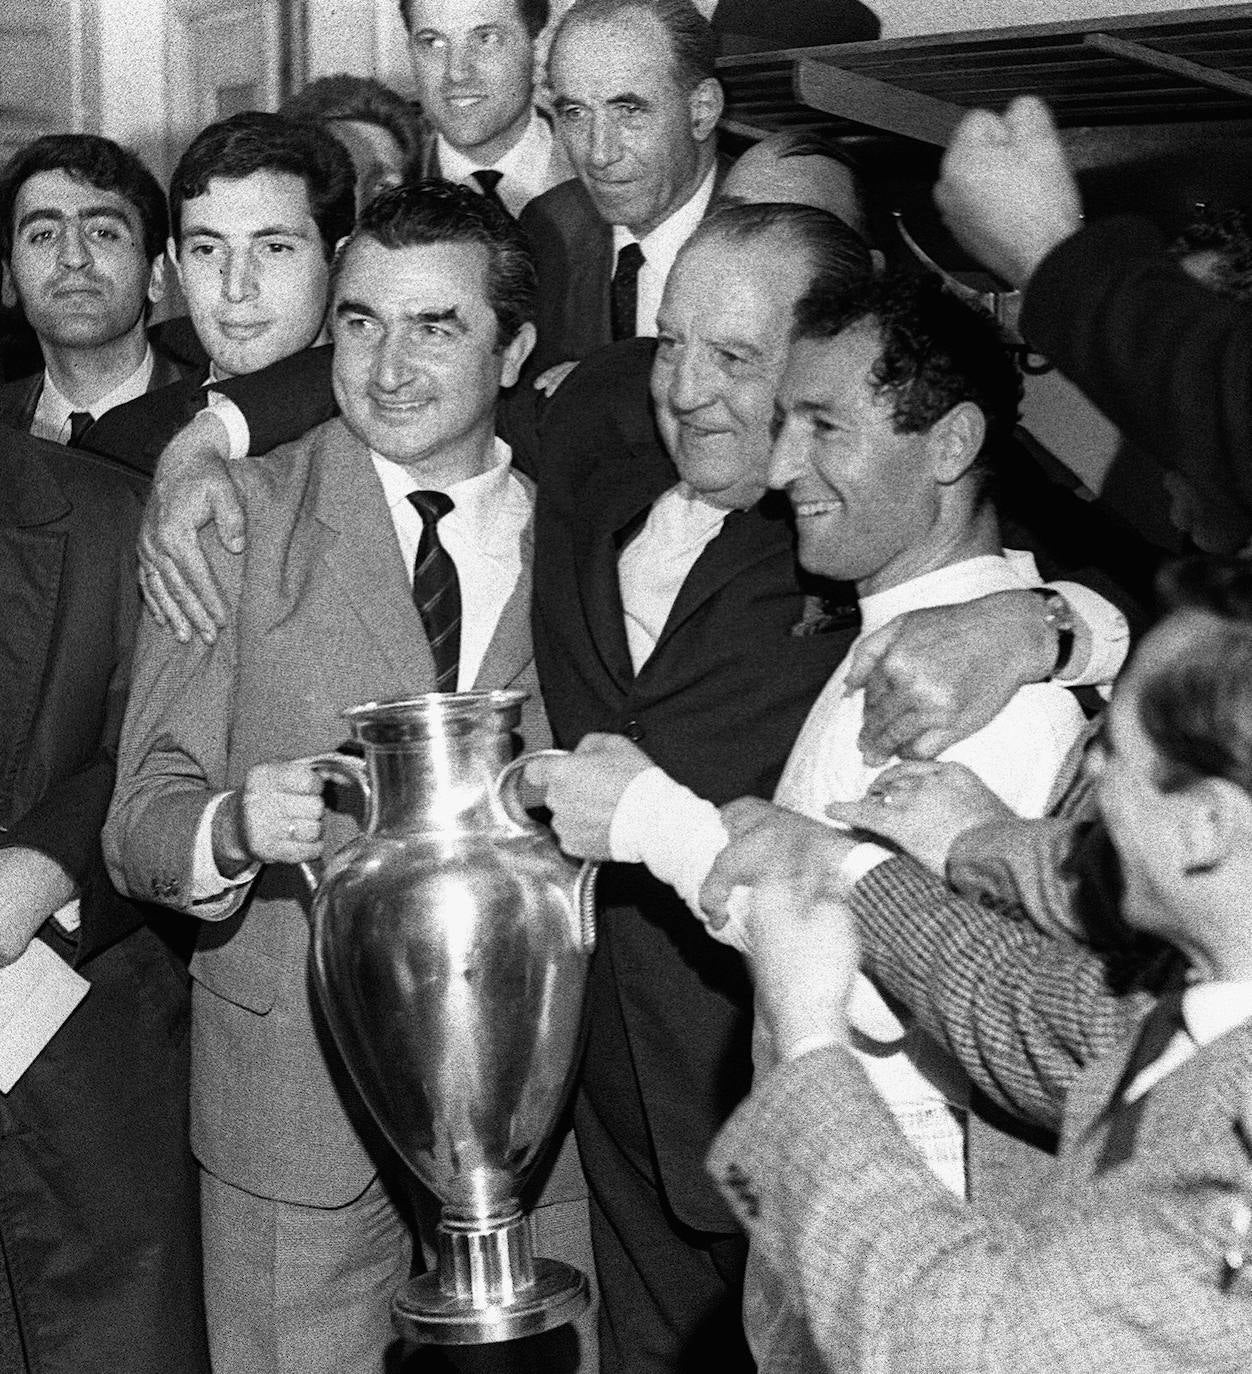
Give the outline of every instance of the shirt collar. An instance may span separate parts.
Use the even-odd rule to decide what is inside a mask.
[[[1233,1028],[1252,1018],[1252,980],[1199,983],[1188,988],[1183,995],[1182,1014],[1188,1032],[1198,1045],[1206,1045]]]
[[[489,163],[473,160],[455,148],[440,134],[436,134],[438,165],[443,178],[469,185],[473,171],[492,169],[501,172],[504,179],[519,182],[535,194],[547,187],[544,178],[551,154],[553,135],[548,123],[536,110],[532,110],[531,118],[518,141],[499,160]]]
[[[138,367],[111,390],[87,408],[93,419],[99,419],[106,411],[133,400],[147,392],[154,366],[154,355],[149,343]],[[61,392],[45,368],[40,407],[46,417],[59,428],[68,424],[71,414],[84,408],[73,403]]]
[[[1027,584],[1002,554],[976,556],[934,570],[882,591],[861,597],[859,603],[863,635],[879,628],[906,611],[968,600],[973,596],[999,590],[1019,590]]]
[[[691,197],[665,220],[640,240],[624,225],[613,225],[615,253],[628,243],[637,242],[642,250],[646,262],[666,276],[682,246],[693,233],[703,217],[711,199],[717,170],[714,164]]]
[[[490,521],[494,512],[501,507],[511,476],[511,448],[497,436],[495,443],[496,462],[484,472],[442,488],[454,503],[454,512],[472,525]],[[389,509],[407,502],[410,492],[428,489],[403,466],[372,451],[370,455],[383,486]]]

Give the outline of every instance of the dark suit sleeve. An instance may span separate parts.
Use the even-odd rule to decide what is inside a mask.
[[[332,386],[333,348],[326,346],[302,350],[257,372],[233,378],[212,387],[236,403],[248,423],[251,440],[249,452],[253,456],[267,453],[282,444],[297,440],[310,430],[339,413]]]
[[[1023,334],[1090,398],[1130,440],[1185,477],[1210,501],[1235,503],[1247,513],[1252,509],[1252,308],[1220,299],[1188,278],[1164,253],[1161,237],[1148,224],[1121,217],[1094,225],[1059,245],[1038,268],[1027,289],[1021,323]]]
[[[833,1046],[780,1066],[757,1082],[714,1146],[709,1166],[749,1234],[758,1264],[750,1320],[766,1312],[778,1367],[872,1370],[877,1374],[1055,1374],[1123,1374],[1127,1370],[1252,1368],[1252,1332],[1246,1296],[1222,1291],[1223,1251],[1247,1166],[1245,1151],[1218,1135],[1233,1134],[1223,1112],[1211,1130],[1200,1126],[1175,1170],[1125,1169],[1091,1184],[1045,1185],[1020,1209],[966,1205],[946,1191],[900,1134],[887,1108],[846,1050]]]
[[[82,927],[77,938],[76,964],[135,928],[141,921],[135,908],[116,899],[105,874],[99,840],[114,786],[117,747],[125,709],[130,666],[140,606],[135,588],[135,549],[142,506],[136,494],[118,489],[114,502],[100,506],[97,513],[103,526],[115,531],[113,566],[95,569],[95,574],[114,590],[113,657],[111,668],[103,669],[100,682],[108,681],[98,742],[79,768],[55,781],[0,839],[0,847],[29,847],[51,858],[73,879],[81,894]],[[82,729],[82,722],[65,720],[65,730]],[[71,589],[82,572],[72,572],[66,583]]]
[[[1027,922],[958,895],[910,859],[899,857],[882,862],[857,883],[850,901],[862,937],[865,971],[913,1012],[923,1027],[949,1047],[976,1085],[1012,1113],[1055,1130],[1059,1124],[1067,1091],[1082,1067],[1116,1043],[1147,1005],[1147,994],[1118,995],[1115,962],[1076,942],[1047,935]]]

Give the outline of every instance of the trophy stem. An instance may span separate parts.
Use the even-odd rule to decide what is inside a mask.
[[[586,1277],[568,1264],[534,1256],[529,1223],[519,1209],[490,1224],[444,1213],[438,1226],[438,1262],[436,1272],[418,1276],[398,1291],[392,1305],[393,1324],[400,1335],[414,1343],[475,1344],[503,1341],[546,1331],[570,1321],[586,1307],[589,1295]]]

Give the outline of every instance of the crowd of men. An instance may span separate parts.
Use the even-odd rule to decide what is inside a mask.
[[[854,168],[820,140],[773,134],[732,161],[720,150],[716,32],[691,0],[574,0],[551,35],[541,109],[535,57],[547,0],[401,0],[421,112],[377,83],[341,76],[312,83],[277,113],[239,113],[202,129],[179,159],[166,194],[134,154],[90,134],[34,139],[0,171],[0,258],[43,365],[0,386],[0,788],[0,1369],[47,1374],[490,1369],[670,1374],[686,1371],[1235,1371],[1252,1362],[1252,572],[1235,557],[1196,557],[1165,571],[1152,629],[1121,532],[1099,508],[1046,481],[1015,434],[1021,387],[1012,350],[994,323],[927,276],[883,265]],[[309,762],[343,742],[342,710],[366,700],[521,686],[524,746],[570,750],[529,765],[566,851],[602,861],[586,1047],[568,1120],[532,1190],[538,1250],[594,1272],[596,1304],[575,1330],[481,1351],[402,1350],[389,1329],[391,1293],[433,1254],[432,1205],[374,1128],[325,1032],[307,983],[307,899],[296,866],[332,854],[357,826]],[[1221,270],[1188,272],[1147,224],[1083,224],[1077,188],[1047,110],[1030,99],[965,119],[935,192],[955,237],[1024,296],[1023,335],[1109,414],[1144,463],[1186,485],[1197,547],[1239,548],[1252,530],[1252,318]],[[175,283],[186,313],[149,322]],[[717,5],[724,29],[754,23],[742,6]]]

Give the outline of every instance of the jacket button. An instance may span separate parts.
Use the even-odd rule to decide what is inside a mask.
[[[639,723],[635,718],[627,721],[624,728],[624,732],[627,738],[635,743],[639,743],[643,739],[644,731]]]

